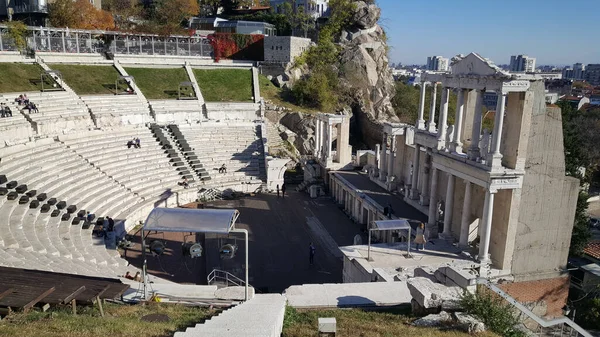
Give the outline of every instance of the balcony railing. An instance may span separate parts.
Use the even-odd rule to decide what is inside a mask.
[[[47,14],[48,10],[47,5],[27,4],[21,4],[23,5],[18,5],[14,6],[14,14],[18,14],[35,13]]]

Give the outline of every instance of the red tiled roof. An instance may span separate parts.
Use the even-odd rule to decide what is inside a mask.
[[[600,241],[591,241],[584,249],[584,253],[596,259],[600,259]]]
[[[583,97],[570,96],[566,96],[562,98],[563,100],[574,101],[580,101]]]

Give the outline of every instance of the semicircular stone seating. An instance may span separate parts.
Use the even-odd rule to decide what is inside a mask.
[[[131,228],[134,222],[145,218],[152,208],[161,205],[171,206],[195,200],[198,192],[192,188],[185,189],[177,184],[182,180],[178,170],[150,129],[144,125],[130,126],[120,125],[110,130],[88,130],[89,112],[84,111],[81,102],[73,99],[74,94],[56,92],[27,94],[38,106],[40,113],[19,112],[13,108],[13,118],[0,119],[0,130],[25,132],[17,128],[28,128],[27,141],[0,149],[0,174],[6,176],[8,181],[0,184],[4,188],[11,180],[27,187],[13,200],[0,195],[0,265],[4,266],[106,277],[114,277],[137,270],[121,258],[117,250],[106,248],[104,239],[92,235],[93,227],[72,221],[79,211],[85,210],[95,214],[96,218],[110,216],[118,222],[126,223],[125,229]],[[213,180],[202,183],[202,187],[231,188],[237,189],[241,186],[259,186],[263,183],[260,163],[264,160],[260,152],[261,142],[253,122],[230,121],[186,124],[180,126],[182,133]],[[87,97],[87,101],[93,102],[97,114],[120,115],[112,109],[141,105],[128,97],[120,99],[119,104],[105,110],[99,97]],[[36,207],[30,207],[30,201],[37,199],[34,192],[28,201],[24,191],[34,191],[47,195]],[[66,125],[64,131],[39,126],[51,122],[53,118],[58,121],[52,125]],[[141,148],[127,147],[127,141],[140,138]],[[14,103],[14,94],[0,95],[0,101]],[[49,203],[50,198],[67,206],[76,206],[76,210]],[[165,195],[176,195],[176,203],[164,199]],[[134,114],[146,116],[146,109],[137,109]],[[224,163],[228,173],[219,173],[218,168]],[[43,137],[32,141],[29,137],[36,134]],[[41,212],[42,205],[49,210]],[[17,193],[14,187],[8,190]]]

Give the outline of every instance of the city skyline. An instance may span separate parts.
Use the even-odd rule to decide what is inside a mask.
[[[380,23],[385,29],[390,47],[390,63],[425,64],[428,56],[439,55],[448,58],[461,54],[476,52],[498,64],[509,64],[511,55],[525,54],[537,59],[537,65],[569,66],[578,62],[585,64],[600,63],[600,49],[595,44],[596,38],[592,29],[585,29],[584,23],[594,22],[595,16],[600,10],[600,2],[593,0],[581,0],[577,7],[569,6],[569,10],[576,11],[577,15],[566,15],[564,1],[556,0],[505,0],[500,7],[496,2],[465,0],[456,1],[450,4],[441,0],[434,0],[426,2],[415,1],[377,0],[382,10]]]

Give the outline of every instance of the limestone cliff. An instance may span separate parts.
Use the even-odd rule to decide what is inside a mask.
[[[339,73],[339,80],[343,89],[345,101],[349,104],[341,113],[347,113],[351,111],[354,117],[351,128],[352,139],[366,144],[373,149],[376,144],[381,142],[381,121],[398,121],[391,103],[393,97],[395,93],[395,86],[392,74],[388,64],[386,36],[384,31],[378,24],[381,11],[372,1],[354,1],[354,7],[350,23],[335,40],[342,48],[335,68]],[[301,114],[286,112],[279,112],[279,118],[275,121],[273,117],[272,122],[288,122],[284,125],[299,135],[296,145],[301,154],[308,154],[312,148],[310,142],[314,133],[314,124],[309,117]],[[293,86],[295,80],[305,76],[310,76],[311,70],[305,65],[299,68],[294,66],[287,67],[284,74],[277,82],[285,81],[285,85]],[[280,82],[277,86],[284,86]]]
[[[363,141],[372,146],[381,139],[378,125],[382,121],[398,121],[391,103],[395,91],[394,81],[388,62],[386,36],[384,30],[378,25],[381,9],[369,1],[355,1],[355,7],[350,26],[343,31],[338,41],[342,47],[340,58],[340,80],[352,97],[353,104],[352,108],[357,126],[355,130],[361,132]]]

